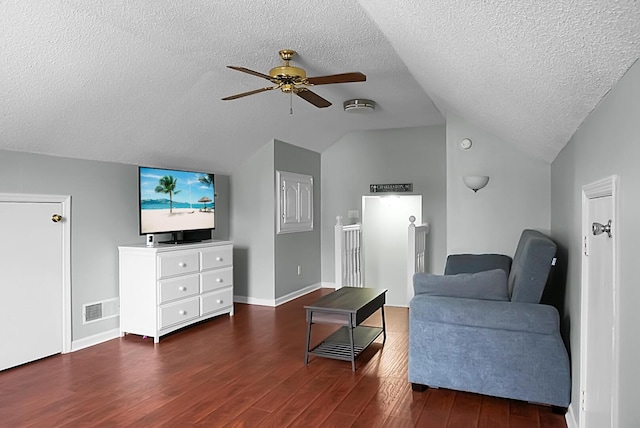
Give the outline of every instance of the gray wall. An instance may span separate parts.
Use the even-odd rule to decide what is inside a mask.
[[[640,274],[636,245],[640,240],[640,228],[637,223],[640,216],[640,199],[638,191],[640,180],[640,62],[633,66],[582,125],[565,148],[557,157],[551,166],[551,234],[567,255],[566,280],[565,324],[570,326],[569,334],[572,358],[572,409],[577,419],[579,398],[580,346],[581,247],[581,194],[582,186],[612,175],[619,175],[619,222],[617,226],[619,249],[618,271],[619,275],[619,306],[620,326],[619,337],[620,361],[620,384],[618,394],[619,427],[639,426],[640,420],[640,410],[635,401],[637,387],[640,383],[640,371],[637,366],[640,359],[640,341],[637,329],[640,324],[640,289],[638,285]]]
[[[271,141],[264,146],[235,171],[231,177],[231,238],[234,244],[234,295],[272,302],[275,296],[274,283],[275,279],[274,224],[275,210],[274,191],[274,142]]]
[[[275,298],[277,299],[299,290],[304,287],[319,284],[321,279],[320,268],[320,164],[321,157],[319,153],[315,152],[275,140],[275,170],[308,175],[312,176],[314,180],[313,198],[314,210],[314,231],[281,234],[275,236]],[[297,275],[297,266],[301,266],[301,275]],[[275,172],[273,181],[275,185]]]
[[[0,151],[0,180],[3,193],[42,194],[71,195],[71,261],[72,341],[78,340],[119,328],[119,318],[82,325],[82,305],[118,296],[118,246],[135,243],[144,243],[144,238],[138,235],[138,201],[137,166],[113,163],[81,160],[7,151]],[[216,214],[221,233],[228,229],[228,210],[221,201],[228,199],[228,178],[220,175],[216,180],[216,193],[222,196],[216,207]]]
[[[348,134],[322,153],[322,211],[322,239],[322,279],[324,283],[331,284],[335,283],[334,260],[334,227],[337,215],[342,215],[344,224],[349,224],[348,211],[356,209],[362,214],[362,195],[369,195],[369,185],[376,183],[413,183],[413,194],[422,194],[423,206],[423,221],[430,223],[431,230],[428,240],[428,250],[427,271],[442,273],[446,252],[446,218],[445,125],[439,125],[424,127],[358,132]]]
[[[320,154],[277,140],[271,140],[234,172],[231,178],[231,189],[233,196],[231,206],[231,238],[234,243],[234,294],[249,303],[272,304],[279,298],[320,282],[320,228],[318,223],[314,221],[314,230],[310,232],[302,232],[276,235],[276,170],[312,175],[314,179],[314,219],[319,218],[320,192],[317,184],[320,180]],[[297,276],[297,265],[302,266],[302,274]]]
[[[548,233],[550,226],[550,165],[546,162],[532,158],[511,145],[459,118],[449,115],[447,121],[447,253],[495,253],[513,255],[522,229],[529,228]],[[463,179],[464,175],[486,175],[490,177],[489,185],[475,193],[464,185]],[[460,143],[463,138],[470,138],[473,144],[470,150],[461,150]]]

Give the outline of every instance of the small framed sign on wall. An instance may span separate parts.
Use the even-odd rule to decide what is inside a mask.
[[[387,192],[400,193],[413,192],[413,183],[407,183],[405,184],[370,184],[370,193],[383,193]]]

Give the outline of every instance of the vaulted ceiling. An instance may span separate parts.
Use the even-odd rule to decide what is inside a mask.
[[[320,153],[350,131],[424,126],[443,123],[448,115],[454,114],[543,160],[552,161],[586,117],[640,55],[640,2],[633,0],[548,0],[511,2],[499,0],[438,1],[410,0],[274,0],[266,1],[87,0],[0,0],[0,148],[78,158],[229,173],[273,137]],[[286,48],[299,52],[291,64],[305,69],[309,77],[360,70],[368,77],[366,82],[316,86],[312,90],[334,104],[322,110],[295,96],[270,91],[226,102],[220,98],[270,85],[265,79],[225,68],[230,64],[265,73],[281,63],[277,51]],[[377,110],[366,115],[343,112],[342,102],[355,97],[376,100]]]

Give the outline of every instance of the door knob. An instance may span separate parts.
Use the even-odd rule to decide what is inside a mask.
[[[53,214],[51,218],[52,222],[56,223],[62,221],[63,217],[61,215],[57,214]]]
[[[608,237],[611,238],[612,237],[611,230],[611,226],[612,222],[610,219],[606,225],[600,224],[602,223],[594,222],[592,225],[592,232],[594,236],[595,236],[599,235],[603,233],[607,233]]]

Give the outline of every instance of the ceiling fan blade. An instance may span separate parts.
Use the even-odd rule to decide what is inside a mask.
[[[221,99],[224,100],[232,100],[251,95],[270,90],[277,88],[277,86],[275,87],[267,87],[242,93],[241,93],[223,98]]]
[[[323,108],[328,107],[332,105],[332,103],[313,92],[305,88],[300,88],[295,91],[298,96],[319,108]]]
[[[271,80],[271,76],[255,71],[249,69],[244,67],[234,66],[227,66],[228,68],[239,71],[259,77],[269,80]]]
[[[310,84],[315,85],[331,84],[338,83],[342,83],[359,82],[366,81],[366,77],[363,73],[357,72],[351,72],[349,73],[338,74],[325,76],[311,77],[306,79]]]

